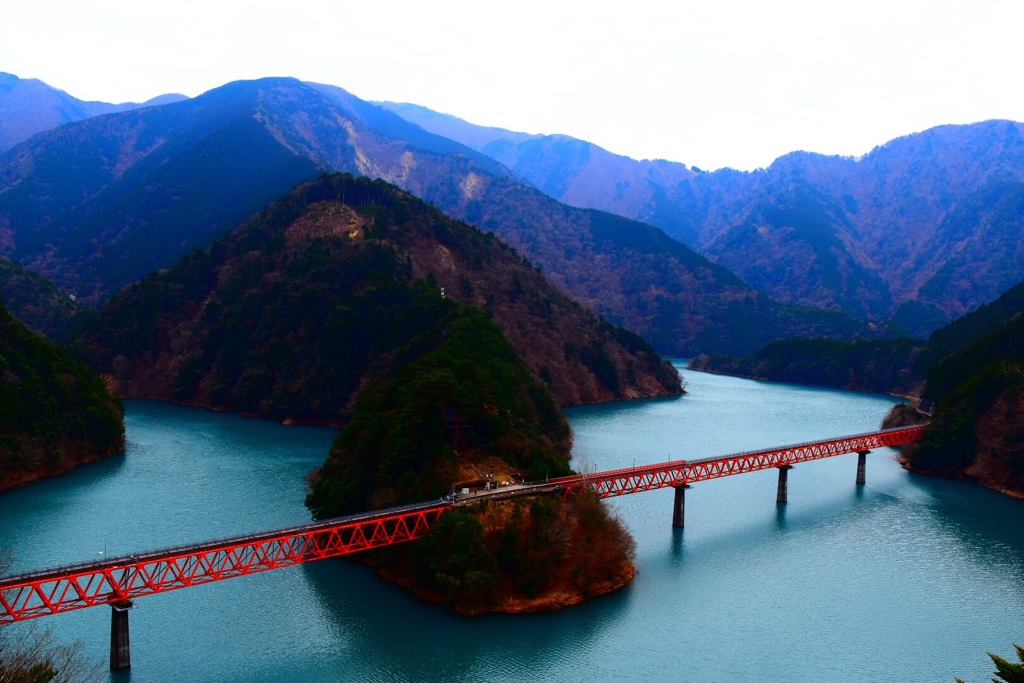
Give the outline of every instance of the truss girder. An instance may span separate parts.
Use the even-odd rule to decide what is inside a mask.
[[[673,486],[679,486],[749,472],[786,466],[851,453],[904,444],[919,440],[923,436],[925,425],[890,429],[872,433],[760,451],[754,451],[689,461],[681,460],[596,473],[591,475],[580,475],[553,480],[549,483],[569,494],[588,490],[603,498],[624,495]]]
[[[556,491],[567,494],[589,490],[604,498],[693,483],[753,471],[792,465],[817,459],[909,443],[923,437],[925,425],[914,426],[779,448],[688,461],[682,460],[555,479],[460,500],[411,505],[319,522],[299,527],[41,571],[33,573],[0,578],[0,625],[102,604],[116,603],[162,592],[189,587],[418,539],[426,534],[434,522],[454,504],[467,504],[491,497],[502,498]]]
[[[358,519],[344,518],[334,523],[324,522],[271,533],[207,543],[194,549],[179,548],[56,569],[31,575],[0,577],[0,625],[102,604],[114,603],[172,590],[189,587],[418,539],[426,534],[434,521],[449,508],[449,504],[432,504],[383,515],[361,515]]]

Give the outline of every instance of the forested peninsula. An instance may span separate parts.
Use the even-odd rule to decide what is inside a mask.
[[[325,424],[343,427],[325,464],[310,475],[307,505],[318,518],[442,497],[455,486],[484,479],[533,479],[568,474],[572,435],[560,406],[683,392],[678,373],[641,338],[594,316],[549,284],[542,274],[503,241],[451,218],[386,182],[331,174],[301,186],[204,251],[194,251],[173,268],[152,275],[112,297],[70,347],[106,374],[122,396],[160,399],[293,423]],[[426,599],[444,603],[460,613],[551,609],[619,588],[633,577],[632,540],[597,500],[542,497],[477,506],[447,513],[424,540],[364,556],[380,573]]]
[[[930,372],[923,393],[924,400],[936,405],[930,425],[922,441],[904,448],[904,465],[915,471],[970,481],[1024,499],[1024,316],[1018,315],[992,332],[939,362]],[[916,417],[907,415],[908,409],[898,407],[889,417],[887,423],[898,423]]]
[[[79,465],[123,452],[124,446],[123,408],[100,377],[45,338],[31,332],[0,304],[0,492],[49,476],[61,474]]]

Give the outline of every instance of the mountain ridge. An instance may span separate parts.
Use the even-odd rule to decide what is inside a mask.
[[[191,248],[202,247],[296,185],[331,169],[382,178],[426,199],[452,216],[498,234],[545,271],[549,278],[610,320],[650,338],[666,353],[689,354],[710,347],[733,352],[758,347],[777,336],[821,334],[846,338],[865,330],[863,324],[842,315],[780,306],[652,226],[592,210],[572,208],[519,181],[514,172],[452,142],[402,124],[393,115],[332,86],[313,86],[288,77],[234,82],[182,102],[87,119],[35,137],[0,156],[0,242],[20,263],[68,287],[78,280],[77,298],[92,305],[155,269],[166,268]],[[413,141],[392,138],[368,125],[369,120]],[[729,328],[742,325],[742,335]]]
[[[890,140],[857,159],[794,151],[775,160],[768,168],[747,172],[724,169],[708,173],[675,162],[639,161],[613,154],[591,143],[560,135],[530,135],[475,125],[416,105],[385,103],[389,108],[430,130],[440,131],[495,157],[554,197],[573,205],[591,207],[650,222],[724,266],[746,281],[784,303],[834,308],[878,322],[895,319],[923,338],[936,327],[992,299],[1015,282],[1014,275],[1024,269],[1024,257],[1012,236],[1021,228],[1020,194],[1024,177],[1024,140],[1021,124],[1003,120],[941,126]],[[786,188],[794,182],[821,194],[840,211],[830,211],[831,219],[777,225],[758,221],[761,214],[786,210],[771,199],[789,202]],[[763,236],[779,250],[767,264],[730,251],[724,245],[736,246],[742,229]],[[833,246],[824,253],[815,247],[815,226],[836,236]],[[852,293],[844,283],[852,274],[862,283]],[[810,262],[809,281],[793,277]],[[987,277],[969,278],[981,263]]]
[[[678,374],[639,337],[601,321],[550,285],[543,276],[502,241],[448,217],[405,192],[383,182],[335,174],[297,188],[203,251],[193,251],[172,268],[125,288],[100,309],[86,332],[73,343],[83,357],[108,374],[124,396],[162,399],[282,420],[334,424],[355,392],[374,374],[375,362],[389,362],[388,352],[373,349],[387,341],[387,330],[404,316],[416,325],[415,302],[428,295],[457,300],[485,311],[562,406],[680,393]],[[429,283],[427,290],[409,289],[412,282]]]
[[[141,103],[128,102],[116,104],[97,101],[82,101],[37,79],[22,79],[12,74],[0,72],[0,153],[5,151],[36,134],[72,122],[104,114],[152,106],[157,106],[187,99],[184,95],[176,94],[160,95]]]

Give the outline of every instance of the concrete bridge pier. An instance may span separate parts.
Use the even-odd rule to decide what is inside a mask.
[[[129,611],[134,604],[129,600],[111,603],[110,670],[117,670],[131,667],[129,631]]]
[[[871,451],[865,450],[861,451],[858,451],[858,462],[856,480],[856,485],[864,485],[866,481],[865,475],[866,473],[866,455]]]
[[[674,485],[675,493],[672,526],[678,528],[684,527],[685,515],[685,490],[691,488],[688,484]]]
[[[778,467],[779,475],[777,497],[777,504],[786,504],[788,501],[788,471],[794,466],[788,465],[782,465]]]

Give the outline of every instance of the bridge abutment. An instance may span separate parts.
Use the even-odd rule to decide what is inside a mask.
[[[673,486],[675,490],[672,527],[679,528],[684,527],[685,517],[685,491],[691,487],[687,484]]]
[[[779,473],[777,496],[777,504],[786,504],[788,501],[788,471],[794,466],[788,465],[782,465],[778,467]]]
[[[111,603],[111,629],[110,652],[110,670],[116,670],[131,667],[129,628],[129,611],[133,604],[129,599],[121,602]]]
[[[864,485],[866,481],[866,455],[871,451],[865,450],[861,451],[858,451],[858,460],[856,480],[856,485]]]

